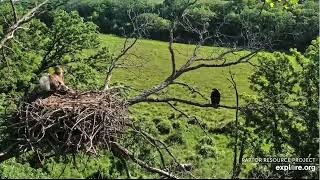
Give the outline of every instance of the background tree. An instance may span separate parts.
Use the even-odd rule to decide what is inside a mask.
[[[304,55],[292,49],[292,56],[280,53],[267,54],[263,56],[259,57],[259,63],[255,72],[251,77],[252,88],[258,95],[248,101],[249,105],[244,112],[245,122],[244,126],[254,133],[248,143],[253,145],[248,146],[252,149],[253,156],[258,157],[264,157],[268,156],[277,157],[310,157],[319,158],[317,153],[319,140],[318,139],[319,134],[318,130],[319,126],[317,112],[317,108],[319,96],[319,82],[317,76],[319,72],[318,68],[319,48],[319,38],[313,41]],[[298,171],[287,174],[283,174],[276,171],[273,165],[266,171],[272,171],[273,177],[289,177],[300,178],[306,175],[313,177],[318,177],[317,172]],[[251,172],[254,174],[265,174],[262,172]],[[258,171],[264,168],[258,167]]]
[[[208,31],[212,34],[219,35],[219,40],[215,40],[207,41],[206,44],[212,45],[231,46],[235,44],[239,46],[246,45],[249,39],[252,40],[252,37],[243,36],[248,30],[250,34],[257,33],[266,35],[256,41],[263,41],[269,44],[269,50],[275,49],[288,51],[292,47],[296,47],[299,51],[304,51],[310,43],[318,34],[318,14],[319,8],[316,2],[312,0],[298,2],[294,1],[271,1],[242,0],[232,1],[199,1],[171,0],[155,3],[148,2],[142,0],[133,2],[129,1],[123,1],[119,2],[111,0],[98,1],[94,1],[80,0],[82,1],[70,2],[65,8],[70,11],[76,8],[79,14],[87,20],[92,21],[99,26],[102,33],[111,33],[121,35],[124,33],[123,28],[129,33],[131,19],[126,16],[126,12],[133,8],[136,12],[143,13],[151,13],[156,14],[160,17],[170,21],[175,17],[174,11],[179,16],[182,12],[185,6],[189,3],[193,5],[188,7],[190,24],[191,22],[195,27],[199,22],[199,17],[204,18],[209,18],[209,24]],[[188,43],[198,36],[197,35],[186,31],[181,27],[176,33],[178,42]],[[167,41],[168,32],[161,29],[154,29],[148,38]]]
[[[92,23],[84,22],[82,18],[75,12],[69,14],[62,10],[55,12],[54,26],[49,27],[39,20],[34,18],[34,14],[38,9],[32,8],[28,13],[11,26],[5,30],[5,34],[14,32],[14,36],[8,36],[4,35],[1,40],[5,40],[1,48],[2,53],[0,59],[1,89],[0,87],[1,99],[1,122],[5,124],[10,114],[15,112],[16,108],[23,100],[36,86],[38,77],[44,72],[48,71],[50,67],[58,63],[64,65],[70,64],[70,57],[75,57],[75,55],[86,48],[91,48],[97,46],[97,37],[96,26]],[[1,150],[7,145],[12,141],[3,141],[4,144]],[[8,133],[1,131],[1,136],[5,137]],[[7,158],[6,154],[2,154],[1,158]],[[10,27],[17,27],[12,32]],[[84,69],[78,69],[80,72]],[[74,60],[80,60],[76,58]],[[80,79],[85,81],[86,79]],[[1,130],[6,130],[2,128]]]

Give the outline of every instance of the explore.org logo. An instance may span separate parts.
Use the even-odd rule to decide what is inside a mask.
[[[316,171],[316,166],[314,165],[297,165],[290,164],[286,165],[278,165],[274,168],[278,171],[314,171],[312,172]]]

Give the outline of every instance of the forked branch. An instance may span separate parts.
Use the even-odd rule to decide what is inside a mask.
[[[9,40],[13,38],[16,31],[22,27],[22,25],[23,25],[31,20],[35,15],[40,8],[44,5],[50,1],[48,0],[46,0],[44,1],[32,9],[28,11],[25,15],[20,18],[21,19],[16,20],[15,24],[14,24],[10,27],[8,29],[4,35],[0,42],[0,50],[5,47],[5,45]],[[15,8],[13,11],[15,12]],[[11,2],[13,3],[12,0]],[[14,4],[13,7],[14,9]],[[15,17],[16,19],[16,14]]]

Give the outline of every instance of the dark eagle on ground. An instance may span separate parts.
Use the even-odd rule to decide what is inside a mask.
[[[213,90],[212,88],[211,98],[211,102],[214,108],[218,108],[218,106],[220,102],[220,91],[219,93],[218,89],[214,88]]]

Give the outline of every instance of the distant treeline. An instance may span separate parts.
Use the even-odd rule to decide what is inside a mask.
[[[210,0],[206,1],[200,1],[188,9],[188,18],[195,27],[207,26],[210,34],[216,35],[210,43],[221,42],[222,44],[235,43],[240,46],[246,44],[248,39],[254,39],[263,43],[270,44],[269,48],[275,50],[286,50],[293,48],[303,51],[309,43],[319,35],[318,31],[319,9],[317,0],[307,0],[303,1],[298,5],[286,9],[280,6],[271,7],[266,3],[255,0],[239,0],[231,1]],[[181,15],[181,9],[184,4],[185,0],[165,0],[162,2],[156,3],[146,0],[99,0],[95,1],[89,0],[80,0],[69,3],[65,8],[69,11],[75,10],[88,21],[92,21],[99,26],[101,33],[110,33],[120,35],[130,32],[131,28],[130,19],[128,13],[131,9],[131,16],[138,15],[137,19],[142,23],[148,22],[148,38],[152,39],[168,41],[168,28],[172,19],[177,15]],[[189,43],[191,39],[195,39],[195,34],[187,32],[182,27],[178,27],[178,31],[175,35],[180,42]]]

